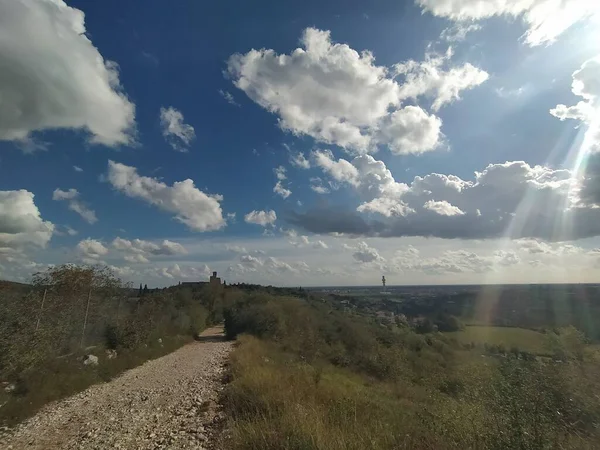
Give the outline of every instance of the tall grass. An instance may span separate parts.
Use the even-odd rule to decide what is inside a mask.
[[[516,357],[482,358],[479,353],[464,350],[439,333],[419,335],[407,328],[386,328],[372,323],[365,317],[351,316],[329,309],[326,305],[309,303],[299,300],[255,295],[232,306],[226,312],[226,329],[231,336],[239,336],[239,345],[231,356],[230,381],[223,396],[223,404],[228,415],[231,440],[225,445],[233,450],[284,449],[295,450],[382,449],[504,449],[593,448],[597,441],[600,413],[597,392],[600,384],[592,375],[600,366],[592,360],[560,363],[522,360]]]

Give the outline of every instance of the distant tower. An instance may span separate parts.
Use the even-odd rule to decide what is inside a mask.
[[[386,281],[385,276],[382,276],[382,281],[383,289],[385,290],[386,285]]]

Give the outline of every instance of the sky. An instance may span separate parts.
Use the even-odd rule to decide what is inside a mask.
[[[167,2],[163,0],[127,1],[0,0],[0,278],[27,282],[33,273],[64,263],[109,265],[126,283],[168,286],[183,281],[206,281],[213,270],[229,283],[246,282],[287,286],[377,285],[384,274],[389,285],[579,282],[597,282],[600,278],[600,3],[582,0],[383,0],[372,5],[356,1]]]

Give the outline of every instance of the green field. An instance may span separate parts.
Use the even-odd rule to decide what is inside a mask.
[[[455,337],[459,343],[466,344],[473,343],[481,345],[485,343],[492,345],[498,345],[502,344],[508,351],[512,347],[516,347],[522,350],[537,354],[544,353],[548,351],[545,345],[546,337],[543,333],[527,329],[512,327],[483,326],[475,325],[467,325],[464,330],[454,332],[444,333],[450,336]]]

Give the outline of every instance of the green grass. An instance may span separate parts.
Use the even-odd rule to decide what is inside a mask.
[[[546,335],[542,333],[532,330],[514,327],[481,326],[479,325],[467,325],[464,330],[445,333],[448,336],[456,338],[459,343],[464,344],[474,343],[478,345],[488,344],[491,345],[503,345],[508,350],[515,346],[520,350],[536,354],[543,354],[548,352],[546,345]]]

